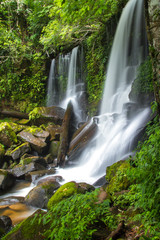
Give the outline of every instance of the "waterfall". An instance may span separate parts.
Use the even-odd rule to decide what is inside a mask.
[[[55,60],[54,58],[51,62],[50,70],[49,75],[48,81],[47,94],[47,104],[46,102],[47,107],[51,106],[55,104],[55,102],[57,95],[56,83],[55,72]]]
[[[130,0],[127,4],[122,13],[116,32],[108,66],[101,108],[101,115],[92,119],[91,121],[96,121],[98,125],[98,132],[95,138],[91,142],[91,143],[83,152],[79,160],[79,166],[61,170],[60,172],[66,181],[76,180],[77,181],[85,181],[89,183],[93,183],[99,178],[105,175],[106,167],[118,161],[126,158],[133,154],[133,151],[137,143],[137,139],[140,133],[150,118],[150,107],[140,107],[139,102],[131,102],[129,98],[129,92],[130,94],[132,84],[136,77],[138,67],[145,59],[147,55],[147,42],[145,29],[144,10],[144,4],[143,0]]]
[[[83,77],[83,47],[81,50],[78,45],[77,47],[76,47],[72,50],[70,60],[68,74],[68,78],[66,94],[64,101],[62,101],[61,106],[66,109],[67,106],[70,101],[72,102],[75,115],[77,119],[77,123],[85,120],[85,116],[86,117],[84,112],[85,106],[80,104],[82,100],[85,90],[84,82]]]

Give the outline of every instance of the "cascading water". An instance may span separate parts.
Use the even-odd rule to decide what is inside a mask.
[[[68,76],[68,80],[66,94],[64,101],[62,101],[61,106],[64,108],[66,108],[69,102],[71,101],[73,105],[75,116],[76,114],[77,122],[79,122],[84,121],[86,116],[83,115],[85,115],[83,110],[82,109],[81,105],[80,107],[81,97],[85,90],[84,83],[82,75],[83,69],[82,71],[83,61],[83,48],[80,52],[78,46],[72,50],[70,62],[69,67]],[[79,67],[78,64],[78,60],[79,62]]]
[[[129,94],[131,90],[132,83],[136,77],[138,67],[145,59],[147,55],[147,43],[145,30],[144,11],[144,4],[143,0],[130,0],[127,4],[123,11],[116,33],[112,49],[108,67],[106,81],[101,108],[101,115],[91,120],[92,121],[98,121],[98,132],[95,138],[91,142],[90,146],[88,146],[81,156],[79,161],[80,163],[79,167],[64,169],[60,169],[59,173],[63,176],[66,182],[72,180],[81,181],[85,181],[89,183],[94,183],[99,178],[105,175],[106,167],[118,161],[127,158],[130,154],[131,156],[134,149],[137,138],[142,129],[148,121],[150,116],[150,108],[148,107],[140,108],[137,102],[132,103],[129,99]]]
[[[55,104],[56,97],[57,93],[56,85],[55,70],[55,60],[54,58],[51,62],[50,71],[48,80],[47,95],[47,107],[52,106]]]

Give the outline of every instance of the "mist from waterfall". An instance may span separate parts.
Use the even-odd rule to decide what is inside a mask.
[[[78,182],[83,181],[93,184],[97,179],[105,175],[106,167],[118,161],[126,158],[133,154],[133,151],[137,143],[137,140],[143,128],[150,118],[150,107],[140,107],[139,102],[131,102],[129,98],[129,92],[130,94],[132,84],[136,77],[138,66],[144,61],[147,56],[147,41],[145,29],[144,10],[144,4],[143,0],[130,0],[127,4],[123,11],[118,25],[113,44],[107,71],[100,116],[94,117],[91,121],[97,122],[98,128],[98,133],[87,148],[83,152],[79,160],[79,166],[66,169],[60,169],[59,174],[63,176],[66,182],[69,181],[74,180]]]

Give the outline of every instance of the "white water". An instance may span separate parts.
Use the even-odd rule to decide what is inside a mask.
[[[82,73],[84,71],[82,70],[83,62],[83,49],[81,50],[81,54],[78,55],[79,47],[77,46],[72,50],[69,67],[68,76],[67,88],[66,92],[66,96],[64,100],[61,104],[61,107],[66,109],[69,102],[71,101],[73,106],[74,112],[78,122],[84,121],[85,119],[83,112],[82,108],[80,105],[81,95],[83,94],[84,90],[84,84],[81,73],[80,76],[79,77],[79,72]],[[79,67],[78,64],[78,59],[79,61]],[[79,57],[80,59],[77,58]]]
[[[147,55],[147,44],[145,31],[143,5],[143,0],[130,0],[124,9],[117,29],[112,49],[109,63],[107,73],[105,86],[101,108],[101,114],[98,118],[98,126],[99,130],[96,137],[92,140],[90,145],[82,154],[79,160],[80,166],[66,169],[59,169],[58,174],[62,175],[66,182],[73,180],[78,182],[83,181],[93,184],[97,179],[105,175],[106,167],[118,161],[126,158],[133,154],[133,152],[136,142],[136,138],[148,121],[150,116],[150,107],[143,108],[139,108],[137,103],[131,103],[128,97],[131,89],[132,83],[136,77],[137,69]]]
[[[55,104],[54,100],[55,100],[57,92],[56,89],[55,74],[55,60],[54,58],[51,62],[50,71],[48,80],[47,95],[47,107],[52,106]]]

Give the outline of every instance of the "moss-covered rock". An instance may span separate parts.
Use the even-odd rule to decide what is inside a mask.
[[[121,161],[117,163],[116,163],[109,167],[109,170],[107,167],[107,170],[108,172],[106,177],[108,181],[109,179],[109,184],[106,189],[107,193],[110,195],[111,199],[113,194],[114,195],[115,192],[120,192],[120,191],[128,189],[128,188],[131,184],[130,180],[129,179],[126,174],[129,168],[131,168],[129,162],[125,161]]]
[[[49,152],[53,158],[57,157],[58,153],[58,151],[60,143],[59,141],[52,141],[50,145]]]
[[[17,160],[18,159],[26,153],[29,153],[31,150],[30,146],[28,142],[27,142],[25,143],[24,143],[19,146],[12,151],[11,150],[11,155],[13,159],[13,160]]]
[[[44,124],[48,122],[52,122],[56,124],[60,124],[61,126],[63,119],[65,110],[59,107],[53,106],[51,107],[37,107],[33,109],[34,110],[29,113],[29,118],[34,124],[39,125]]]
[[[49,209],[55,204],[66,198],[67,198],[73,195],[78,193],[83,194],[87,192],[93,191],[95,188],[92,186],[88,184],[84,183],[77,183],[73,181],[71,182],[69,182],[61,186],[54,194],[50,199],[48,203],[48,209]]]
[[[0,143],[7,147],[9,147],[13,144],[17,143],[18,142],[17,137],[14,131],[8,122],[3,122],[5,123],[0,123]]]
[[[65,184],[60,187],[49,200],[47,207],[48,205],[48,209],[49,209],[56,203],[60,202],[60,201],[73,195],[76,194],[78,189],[77,188],[77,184],[74,182],[69,182]]]
[[[56,189],[60,187],[60,184],[56,181],[47,181],[37,186],[30,191],[25,198],[25,202],[27,205],[39,208],[47,208],[47,205],[48,201],[53,194]]]
[[[40,223],[38,215],[42,214],[41,215],[41,216],[46,213],[45,212],[41,210],[37,210],[35,213],[23,221],[10,231],[8,234],[1,238],[3,240],[29,240],[33,239],[44,240],[45,238],[43,234],[47,229],[47,223],[44,227],[42,220]],[[34,218],[34,222],[33,220]]]

